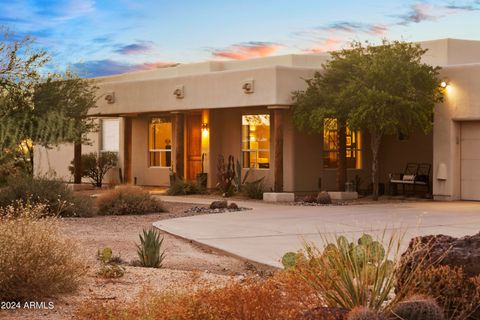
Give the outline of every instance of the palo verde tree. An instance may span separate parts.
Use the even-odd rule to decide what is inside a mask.
[[[354,71],[354,67],[359,61],[360,57],[358,51],[344,50],[332,52],[330,60],[323,65],[323,71],[315,73],[314,78],[305,80],[307,84],[306,90],[293,92],[293,98],[294,102],[293,109],[293,118],[295,126],[299,129],[323,134],[325,127],[336,130],[337,172],[337,190],[344,191],[347,178],[347,166],[346,133],[350,114],[356,106],[356,102],[352,98],[349,91],[348,84],[349,79]]]
[[[378,173],[379,153],[382,137],[389,134],[396,134],[400,132],[408,134],[415,130],[422,130],[426,133],[432,128],[434,107],[436,103],[443,101],[443,92],[439,84],[439,67],[434,67],[422,62],[422,56],[427,52],[417,44],[399,41],[390,42],[385,39],[381,45],[375,46],[367,44],[354,43],[351,50],[355,52],[360,57],[354,67],[355,72],[348,79],[346,86],[346,92],[355,103],[355,107],[350,113],[348,118],[349,124],[353,129],[368,131],[371,139],[372,163],[372,179],[374,199],[378,199],[378,187],[379,177]]]

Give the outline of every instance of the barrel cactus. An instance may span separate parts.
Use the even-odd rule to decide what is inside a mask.
[[[346,320],[380,320],[382,319],[380,315],[375,311],[369,308],[361,306],[360,306],[351,310],[348,314]]]
[[[420,320],[445,320],[444,312],[440,306],[436,303],[434,299],[420,296],[414,296],[398,304],[393,308],[392,313],[391,320],[397,319]]]

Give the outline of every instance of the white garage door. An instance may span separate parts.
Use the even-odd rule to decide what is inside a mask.
[[[471,122],[463,122],[461,126],[461,196],[463,200],[480,200],[480,121],[473,121]]]

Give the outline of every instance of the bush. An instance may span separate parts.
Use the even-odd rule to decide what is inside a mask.
[[[118,162],[118,157],[117,153],[113,152],[105,152],[97,153],[93,152],[88,154],[84,154],[81,156],[82,176],[89,178],[92,184],[97,187],[102,187],[102,184],[104,177],[108,171],[116,166]],[[74,162],[72,159],[71,165],[69,169],[72,174],[74,174]]]
[[[251,182],[246,182],[242,187],[244,192],[246,196],[252,199],[263,199],[263,193],[265,192],[266,188],[264,182],[264,178]]]
[[[74,241],[68,239],[59,233],[59,222],[56,218],[50,217],[43,219],[38,218],[47,214],[45,205],[27,206],[19,205],[15,207],[0,208],[0,300],[7,301],[24,301],[49,297],[53,295],[75,291],[86,271],[86,265],[78,254],[78,249]]]
[[[163,262],[165,258],[165,250],[162,251],[162,247],[164,239],[163,237],[160,237],[160,232],[155,229],[150,229],[148,231],[143,229],[143,236],[141,233],[139,236],[140,240],[140,244],[137,244],[137,252],[139,259],[139,264],[143,267],[161,268]]]
[[[201,193],[201,189],[196,183],[187,181],[180,179],[176,179],[176,181],[171,185],[167,191],[168,196],[169,195],[184,195],[197,194]]]
[[[75,216],[92,216],[94,213],[93,202],[88,196],[76,196],[62,181],[55,179],[51,179],[47,177],[33,177],[26,175],[11,176],[6,183],[9,185],[0,192],[0,207],[5,207],[14,204],[18,201],[33,204],[41,203],[45,204],[45,211],[46,215]]]
[[[295,320],[304,319],[303,315],[309,310],[321,304],[320,300],[312,292],[311,288],[290,273],[280,272],[272,277],[265,279],[247,279],[243,284],[233,280],[224,287],[210,287],[197,289],[185,288],[184,292],[170,293],[156,293],[146,292],[133,302],[128,303],[114,302],[110,304],[86,303],[77,314],[79,319],[99,320],[108,319],[150,319],[163,320],[180,319],[184,320],[215,319],[241,320],[250,319],[275,320]]]
[[[147,192],[138,187],[128,186],[121,186],[103,193],[97,198],[98,212],[101,215],[123,215],[142,214],[164,212],[164,209],[160,200],[155,199]]]

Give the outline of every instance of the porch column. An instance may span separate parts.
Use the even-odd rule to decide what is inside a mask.
[[[123,168],[123,183],[130,184],[132,183],[132,117],[124,117],[124,133],[123,146],[124,156],[123,161],[124,159]]]
[[[184,158],[185,160],[184,153],[184,114],[177,111],[174,115],[174,139],[175,147],[174,145],[175,152],[174,156],[175,166],[174,170],[178,178],[183,179],[184,177]]]
[[[286,111],[289,107],[287,106],[270,106],[269,109],[273,110],[274,134],[274,192],[283,192],[283,187],[284,179],[283,175],[284,167],[283,155],[284,137],[283,129],[284,127],[284,119]]]

